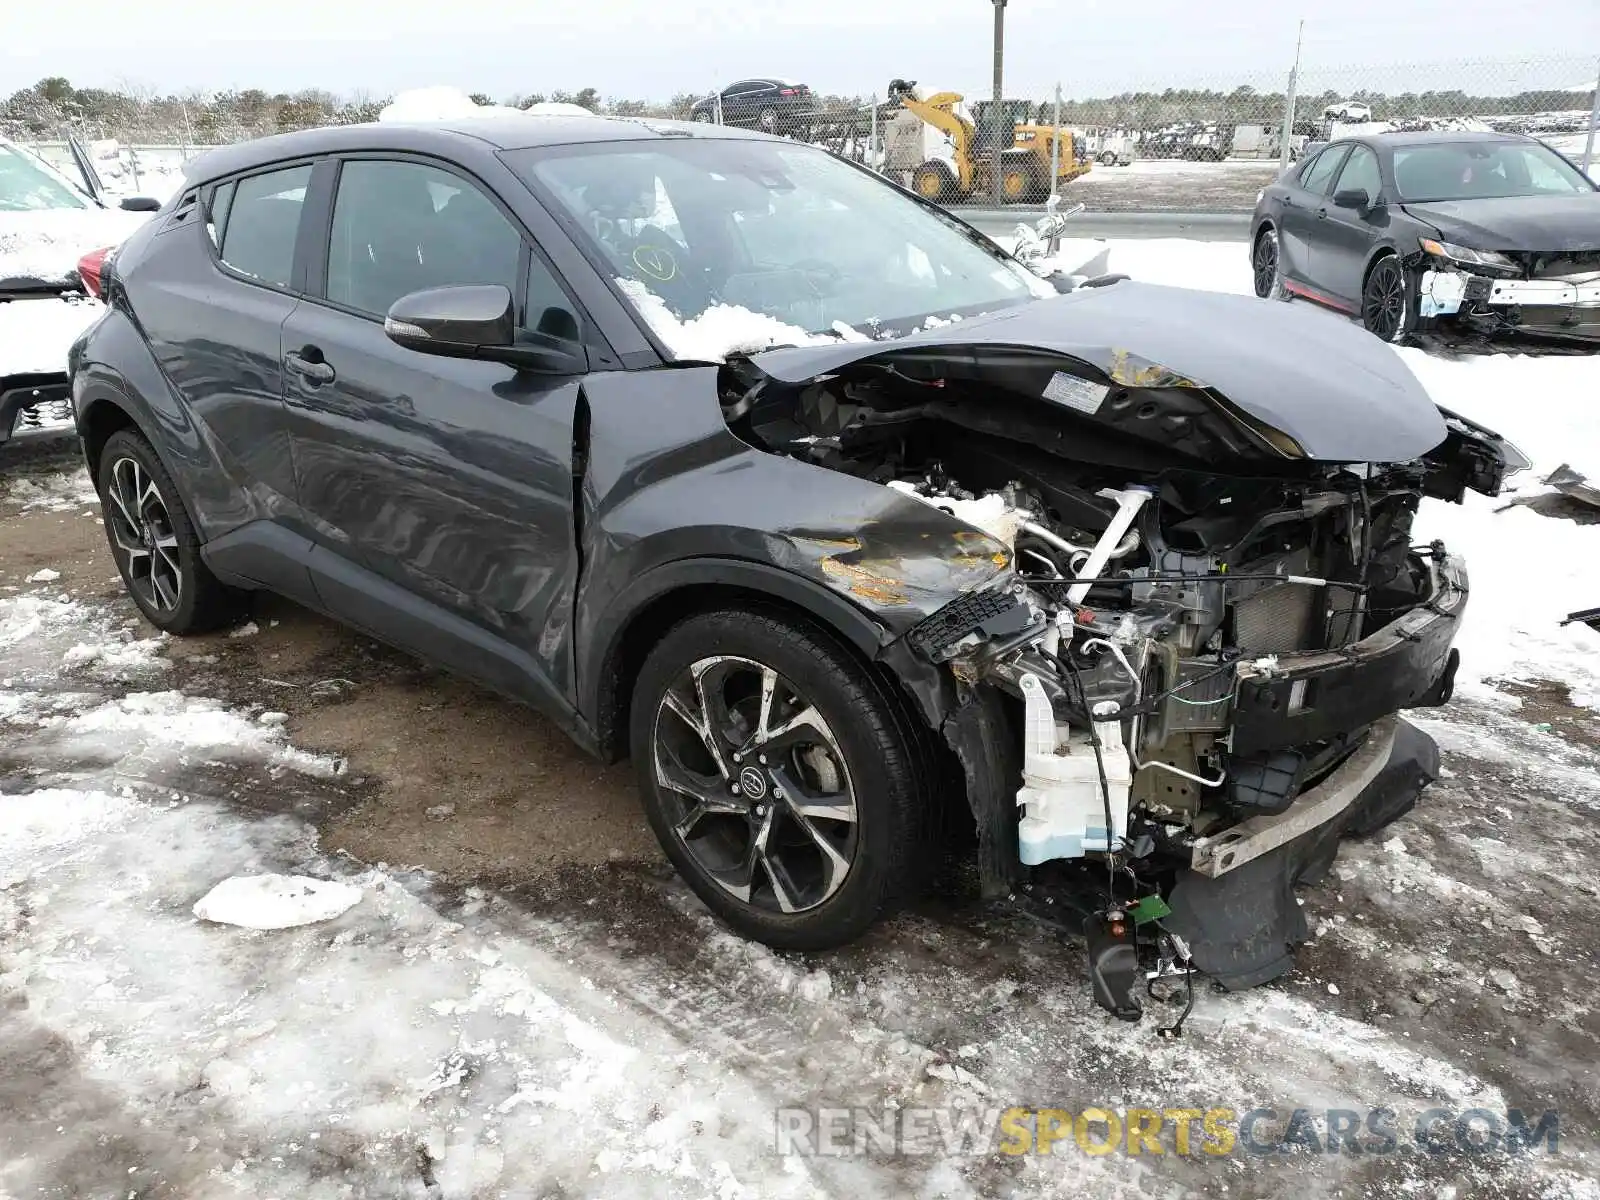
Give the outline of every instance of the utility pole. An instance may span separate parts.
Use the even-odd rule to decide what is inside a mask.
[[[1600,75],[1597,75],[1594,85],[1594,91],[1587,129],[1587,133],[1581,168],[1585,175],[1589,174],[1593,160],[1597,126],[1600,125]]]
[[[1295,111],[1297,85],[1303,39],[1304,19],[1299,22],[1295,60],[1288,79],[1284,116],[1280,139],[1280,172],[1284,170],[1288,165]]]
[[[1053,118],[1052,151],[1052,165],[1049,195],[1054,197],[1059,195],[1061,139],[1061,120],[1062,90],[1059,82],[1055,86]]]
[[[997,206],[1003,202],[1001,175],[1002,132],[1005,126],[1003,110],[1003,70],[1004,16],[1007,0],[992,0],[994,9],[993,62],[993,124],[992,195]]]

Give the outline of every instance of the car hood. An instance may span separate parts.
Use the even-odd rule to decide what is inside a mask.
[[[1483,250],[1578,253],[1600,250],[1600,191],[1578,195],[1523,198],[1484,199],[1402,205],[1407,214],[1433,225],[1444,240]]]
[[[120,243],[150,215],[95,207],[80,209],[60,209],[0,213],[0,294],[78,287],[76,269],[79,258],[91,251]]]
[[[1312,459],[1335,462],[1404,462],[1420,457],[1446,439],[1445,420],[1420,383],[1390,346],[1339,317],[1305,308],[1247,297],[1123,281],[1073,292],[885,342],[849,342],[773,350],[752,356],[752,363],[775,380],[797,384],[859,363],[938,351],[979,362],[989,354],[1028,349],[1083,364],[1110,383],[1128,386],[1209,388],[1252,419],[1290,435]],[[1040,400],[1070,411],[1077,405],[1045,395]]]

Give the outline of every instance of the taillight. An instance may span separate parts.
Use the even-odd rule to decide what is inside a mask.
[[[780,95],[785,96],[791,96],[801,94],[800,89],[792,88],[782,88],[779,92]]]
[[[77,265],[77,270],[87,292],[96,299],[103,299],[103,274],[108,256],[112,253],[113,247],[104,247],[88,253],[81,257]]]

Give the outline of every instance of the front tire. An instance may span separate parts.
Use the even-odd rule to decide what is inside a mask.
[[[1369,271],[1362,295],[1361,319],[1364,327],[1373,334],[1390,343],[1403,343],[1415,327],[1418,301],[1414,282],[1397,256],[1390,254],[1378,260]]]
[[[670,630],[649,655],[636,682],[630,721],[630,740],[646,814],[666,855],[699,898],[739,934],[782,950],[817,950],[835,948],[858,937],[908,893],[914,883],[930,797],[919,794],[915,737],[883,684],[827,634],[807,623],[771,612],[731,609],[691,617]]]
[[[97,484],[108,541],[124,585],[148,622],[165,632],[182,635],[206,632],[236,620],[242,608],[242,594],[221,584],[201,560],[198,536],[173,482],[148,441],[135,430],[123,429],[109,437],[99,459]]]

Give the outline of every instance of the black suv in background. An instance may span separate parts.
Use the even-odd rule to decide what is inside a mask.
[[[780,78],[753,78],[731,83],[718,94],[701,99],[690,109],[690,116],[696,122],[717,123],[761,130],[771,133],[790,133],[802,128],[819,110],[818,102],[808,85]]]

